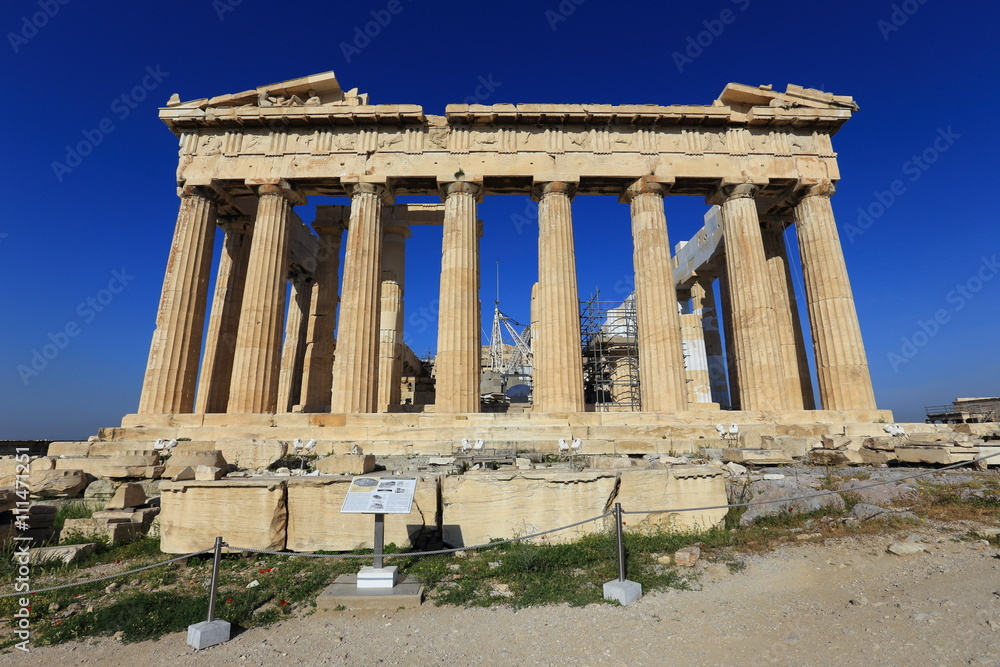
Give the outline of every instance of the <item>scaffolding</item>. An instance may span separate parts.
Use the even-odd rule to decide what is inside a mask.
[[[581,303],[581,331],[583,358],[585,399],[597,412],[623,411],[640,411],[641,407],[637,337],[637,324],[634,293],[622,302],[602,301],[598,289],[589,300]]]

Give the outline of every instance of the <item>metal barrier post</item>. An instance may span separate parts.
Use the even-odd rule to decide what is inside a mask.
[[[621,504],[616,502],[615,509],[617,540],[618,561],[619,569],[619,582],[625,581],[625,558],[623,541],[622,522],[622,511]]]
[[[212,622],[215,618],[215,609],[218,581],[218,576],[221,557],[222,537],[220,536],[215,540],[213,566],[210,585],[209,603],[207,621]]]

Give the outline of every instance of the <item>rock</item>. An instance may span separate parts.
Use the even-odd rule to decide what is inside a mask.
[[[39,564],[51,561],[59,561],[65,564],[71,563],[77,560],[81,557],[92,552],[96,549],[96,543],[87,543],[85,544],[63,545],[57,546],[34,548],[29,550],[29,561],[33,564]]]
[[[775,474],[765,474],[761,477],[765,480],[770,481],[776,481],[784,479],[786,475],[780,474]]]
[[[293,551],[312,552],[320,550],[341,551],[369,548],[373,546],[373,516],[366,514],[341,514],[340,510],[351,481],[351,477],[299,477],[287,481],[287,513],[288,519],[286,548]],[[416,490],[410,514],[385,514],[384,527],[384,543],[394,543],[400,547],[410,548],[425,528],[436,528],[438,512],[438,475],[422,475],[417,477]]]
[[[827,465],[831,466],[844,465],[861,465],[865,463],[865,459],[860,451],[830,449],[824,448],[822,449],[814,449],[809,452],[809,462],[815,465]]]
[[[861,481],[861,480],[852,479],[836,484],[837,490],[850,491],[858,497],[862,503],[884,507],[891,505],[895,500],[911,493],[912,488],[907,484],[881,484],[877,486],[867,486],[876,480]]]
[[[87,484],[87,478],[82,470],[44,470],[32,474],[30,479],[31,497],[75,497],[83,491]]]
[[[212,547],[217,536],[221,536],[230,545],[255,549],[279,551],[285,548],[287,520],[286,481],[272,478],[254,478],[237,480],[166,482],[161,487],[161,512],[158,517],[161,535],[161,550],[166,553],[184,554]]]
[[[670,555],[660,555],[656,560],[658,564],[665,566],[670,566],[673,562],[673,557]]]
[[[694,567],[700,558],[700,548],[696,546],[691,546],[677,550],[673,556],[673,561],[676,566],[683,567]]]
[[[133,483],[127,483],[119,487],[116,491],[113,497],[105,506],[106,510],[121,509],[143,506],[147,501],[146,496],[141,486]]]
[[[97,478],[86,487],[83,495],[85,499],[104,500],[109,500],[115,495],[115,486],[110,480]]]
[[[986,540],[997,539],[1000,535],[1000,528],[979,528],[971,531],[973,536]]]
[[[870,604],[867,598],[863,594],[853,598],[848,603],[854,606],[866,606]]]
[[[375,470],[376,459],[375,455],[362,455],[347,454],[345,455],[333,455],[315,460],[315,469],[323,474],[361,475]]]
[[[886,550],[890,553],[901,556],[911,556],[925,551],[924,545],[918,543],[908,542],[897,542],[890,545]]]
[[[250,470],[265,469],[287,456],[289,447],[287,442],[278,440],[234,439],[220,439],[215,442],[215,448],[222,452],[225,460],[239,469]]]
[[[875,518],[885,518],[893,514],[886,509],[874,505],[863,503],[858,503],[852,509],[850,513],[851,517],[861,520],[869,520]]]

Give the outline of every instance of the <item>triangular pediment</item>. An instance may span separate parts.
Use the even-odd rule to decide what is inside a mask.
[[[321,73],[266,85],[238,93],[228,94],[182,102],[177,94],[172,95],[167,104],[167,108],[219,108],[252,106],[263,107],[347,105],[351,106],[367,104],[368,94],[360,94],[354,89],[346,92],[342,90],[334,72],[329,71]]]
[[[755,87],[743,84],[731,83],[724,88],[716,103],[744,113],[753,107],[776,107],[785,109],[800,108],[823,109],[845,109],[857,112],[858,106],[851,97],[835,95],[831,93],[792,84],[788,84],[784,93],[773,91],[771,85],[764,85]]]

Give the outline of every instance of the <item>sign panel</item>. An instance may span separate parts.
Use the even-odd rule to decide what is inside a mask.
[[[387,477],[362,476],[352,479],[340,513],[385,514],[410,514],[417,479],[410,477]]]

